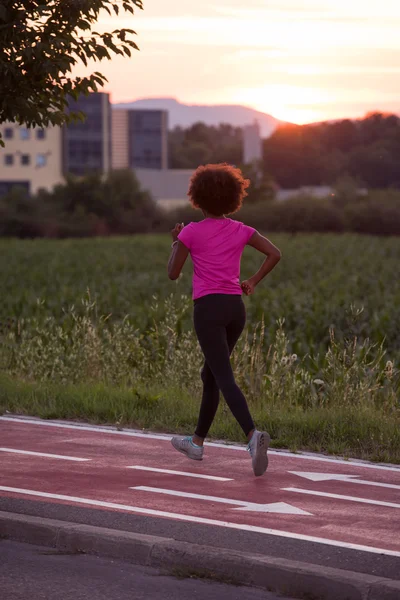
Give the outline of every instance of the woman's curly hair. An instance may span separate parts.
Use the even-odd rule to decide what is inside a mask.
[[[250,186],[250,181],[244,177],[240,169],[226,163],[219,164],[210,164],[198,167],[191,179],[188,195],[194,207],[199,208],[214,216],[219,216],[232,214],[240,210],[244,199],[247,195],[246,189]]]

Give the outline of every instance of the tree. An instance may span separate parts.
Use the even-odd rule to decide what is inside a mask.
[[[228,124],[221,124],[218,126],[210,126],[200,122],[194,124],[186,129],[179,127],[175,127],[169,134],[169,146],[170,168],[175,169],[195,169],[201,164],[225,162],[237,165],[242,162],[242,158],[243,136],[241,128],[235,127]]]
[[[242,167],[242,172],[246,178],[250,179],[251,184],[247,191],[248,194],[245,200],[245,204],[253,204],[267,202],[274,200],[278,186],[274,182],[270,175],[263,170],[263,165],[262,161],[255,161]]]
[[[107,80],[98,70],[88,77],[74,77],[70,74],[74,66],[82,61],[86,66],[89,60],[100,61],[111,58],[112,54],[131,56],[131,49],[139,49],[131,37],[135,32],[129,28],[101,34],[92,30],[102,10],[118,15],[121,9],[133,14],[135,7],[143,9],[143,0],[2,0],[0,7],[0,79],[1,83],[0,106],[0,122],[10,121],[33,126],[61,125],[85,117],[82,113],[67,112],[68,97],[77,99],[79,95],[95,91]],[[0,136],[0,146],[4,144]]]
[[[346,120],[299,126],[291,125],[282,125],[268,139],[264,140],[264,169],[271,174],[278,184],[285,188],[297,188],[303,186],[334,185],[337,180],[346,174],[372,188],[400,187],[400,178],[398,164],[398,158],[400,151],[400,118],[395,115],[388,115],[374,113],[361,120],[354,121]]]

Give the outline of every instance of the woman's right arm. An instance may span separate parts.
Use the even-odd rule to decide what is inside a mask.
[[[265,255],[266,257],[265,261],[255,275],[241,284],[243,292],[247,295],[250,295],[254,293],[255,288],[262,279],[273,270],[280,260],[282,255],[279,249],[265,237],[256,232],[255,232],[249,240],[248,245],[249,245]]]

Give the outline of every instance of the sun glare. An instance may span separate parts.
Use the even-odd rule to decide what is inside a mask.
[[[308,123],[316,122],[324,119],[320,111],[313,109],[306,109],[302,108],[296,109],[291,107],[287,107],[283,106],[281,109],[277,108],[273,113],[271,110],[271,114],[276,118],[283,121],[299,125],[302,125]]]
[[[281,120],[297,124],[302,124],[320,120],[324,118],[324,114],[321,105],[327,100],[319,89],[280,85],[273,85],[260,88],[242,88],[235,93],[234,101],[242,103],[253,107],[260,111],[268,113]]]

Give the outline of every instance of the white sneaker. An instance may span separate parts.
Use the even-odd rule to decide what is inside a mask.
[[[270,442],[270,437],[268,433],[255,430],[253,435],[249,443],[247,448],[251,456],[254,475],[258,477],[263,475],[267,469],[268,465],[268,457],[267,453]]]
[[[196,445],[195,446],[192,440],[192,437],[174,437],[171,439],[171,443],[174,448],[180,452],[184,454],[189,458],[195,460],[203,461],[203,456],[204,448]]]

